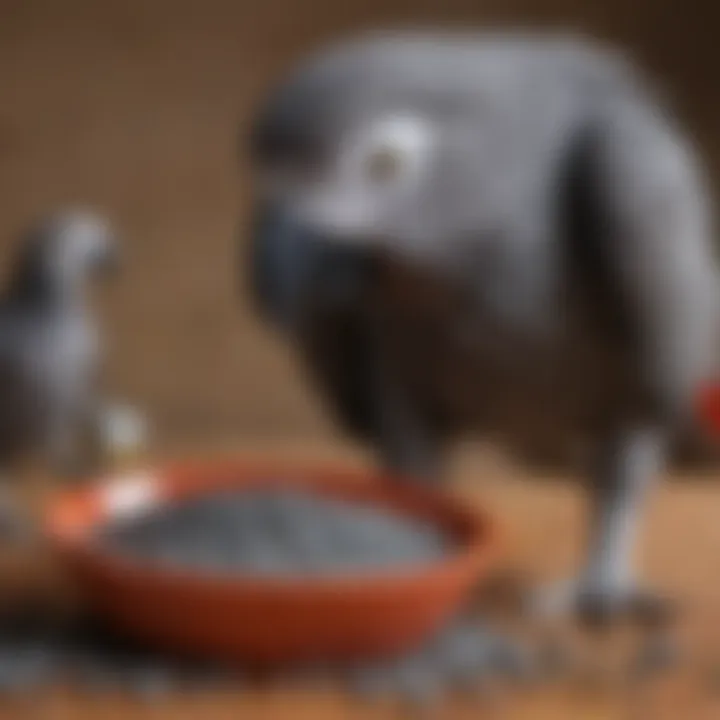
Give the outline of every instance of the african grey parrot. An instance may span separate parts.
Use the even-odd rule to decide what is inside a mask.
[[[28,458],[33,457],[51,464],[53,471],[68,471],[80,461],[81,437],[93,429],[100,408],[96,385],[99,357],[99,337],[87,303],[86,290],[90,276],[113,268],[116,256],[114,233],[104,218],[82,211],[69,211],[51,215],[32,226],[21,240],[18,254],[11,269],[8,285],[0,298],[0,471],[3,477]],[[15,521],[6,495],[3,521]]]
[[[578,580],[563,585],[562,605],[608,617],[653,597],[636,587],[632,557],[641,508],[671,439],[692,418],[695,394],[716,368],[717,275],[713,254],[706,180],[687,138],[653,89],[630,62],[613,49],[579,37],[546,34],[401,32],[366,36],[331,47],[306,61],[271,93],[258,113],[249,142],[257,190],[256,223],[251,237],[250,282],[259,311],[294,339],[309,371],[347,428],[374,444],[388,467],[410,477],[437,478],[448,441],[472,431],[520,453],[538,443],[571,448],[588,459],[592,512],[587,563]]]

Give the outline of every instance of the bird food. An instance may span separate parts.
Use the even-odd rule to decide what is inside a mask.
[[[161,702],[178,693],[211,690],[241,691],[258,679],[247,669],[158,653],[116,633],[92,618],[84,618],[61,629],[44,633],[36,631],[7,633],[0,627],[0,697],[37,692],[65,684],[92,695],[120,692],[143,702]],[[482,623],[466,618],[456,618],[419,648],[397,657],[351,665],[340,665],[330,662],[312,666],[297,665],[263,678],[268,689],[288,687],[312,689],[319,683],[347,689],[353,697],[367,701],[388,698],[415,705],[434,704],[453,691],[485,691],[497,680],[521,680],[533,672],[531,657],[526,647],[489,629]]]
[[[110,549],[138,561],[147,561],[199,573],[248,574],[270,576],[332,576],[393,570],[400,566],[414,566],[440,560],[453,550],[453,542],[435,524],[400,515],[380,507],[350,502],[290,488],[277,487],[251,490],[225,490],[176,503],[134,518],[110,523],[99,532],[98,539]]]

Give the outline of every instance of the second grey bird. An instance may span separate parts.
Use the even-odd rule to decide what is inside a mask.
[[[367,37],[330,48],[305,62],[274,90],[260,110],[251,143],[258,193],[258,220],[251,241],[251,284],[260,310],[294,339],[310,373],[346,427],[374,443],[388,467],[412,477],[438,477],[449,441],[472,431],[522,453],[540,444],[572,449],[588,460],[589,491],[592,497],[588,557],[579,578],[558,595],[573,605],[605,615],[634,607],[645,595],[635,583],[633,555],[640,514],[673,435],[693,416],[695,395],[716,369],[718,274],[713,254],[706,180],[685,132],[633,64],[611,50],[582,39],[538,34],[408,32]]]
[[[19,251],[11,270],[8,284],[0,299],[0,475],[3,481],[12,481],[13,470],[29,458],[37,458],[55,471],[66,471],[81,462],[82,437],[93,430],[100,410],[98,380],[100,349],[98,329],[88,305],[86,294],[91,277],[112,268],[116,258],[116,243],[112,229],[104,219],[91,213],[78,211],[54,214],[31,227],[20,241]]]

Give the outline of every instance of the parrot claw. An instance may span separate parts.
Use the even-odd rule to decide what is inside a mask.
[[[668,626],[674,618],[675,606],[671,600],[653,592],[631,586],[626,587],[606,586],[592,583],[571,581],[547,588],[533,594],[528,602],[530,614],[546,619],[566,615],[574,615],[583,626],[593,629],[603,629],[621,622],[628,622],[634,625],[651,629],[660,629]]]

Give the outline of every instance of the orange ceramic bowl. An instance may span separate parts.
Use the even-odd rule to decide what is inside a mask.
[[[104,479],[89,489],[67,492],[51,505],[46,523],[51,543],[87,601],[123,631],[156,646],[180,652],[259,665],[326,659],[341,661],[400,652],[420,643],[458,609],[495,556],[497,533],[490,519],[439,493],[405,485],[359,471],[321,467],[290,467],[269,461],[262,463],[241,460],[183,464]],[[167,568],[113,554],[93,540],[93,532],[108,521],[220,488],[265,486],[287,484],[360,503],[370,503],[437,523],[457,541],[457,550],[446,559],[385,574],[309,579],[199,574]]]

